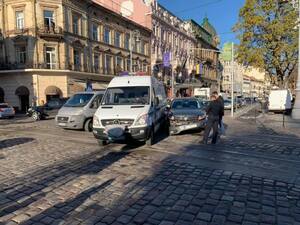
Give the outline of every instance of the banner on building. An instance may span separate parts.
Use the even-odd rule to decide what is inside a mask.
[[[170,67],[170,64],[171,56],[170,52],[167,52],[163,54],[163,63],[164,67]]]

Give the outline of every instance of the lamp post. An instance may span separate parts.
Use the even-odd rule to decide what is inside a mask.
[[[135,31],[130,31],[130,73],[133,73],[133,43],[134,45],[133,39],[135,39],[137,43],[138,42],[140,41],[140,32],[137,30],[133,30]]]
[[[299,26],[300,18],[300,0],[292,0],[292,4],[294,8],[298,10],[298,29],[299,33],[298,40],[298,73],[296,87],[296,97],[294,107],[292,114],[292,117],[295,119],[300,119],[300,24]]]

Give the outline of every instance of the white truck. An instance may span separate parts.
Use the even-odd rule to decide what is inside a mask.
[[[292,97],[291,92],[287,89],[281,89],[276,90],[271,90],[270,92],[269,99],[268,110],[271,112],[283,112],[290,113],[292,109]]]
[[[209,100],[210,98],[211,93],[211,89],[209,88],[194,88],[194,97],[195,97],[199,99],[205,100]]]

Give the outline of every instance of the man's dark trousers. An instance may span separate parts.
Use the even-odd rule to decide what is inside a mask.
[[[218,135],[218,126],[220,119],[219,117],[214,117],[212,116],[208,118],[208,120],[204,133],[204,137],[203,141],[206,145],[207,144],[209,135],[211,130],[212,129],[213,129],[212,144],[216,144]]]

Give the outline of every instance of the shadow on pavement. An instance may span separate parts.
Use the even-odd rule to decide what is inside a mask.
[[[39,170],[26,176],[10,180],[10,185],[6,186],[2,185],[0,189],[0,197],[9,200],[3,204],[0,205],[0,217],[7,215],[25,207],[42,198],[48,193],[82,175],[96,174],[128,155],[129,153],[125,151],[119,152],[111,152],[99,158],[99,151],[96,151],[84,157],[79,157],[76,159],[61,163],[48,167]],[[46,191],[43,191],[43,188],[52,187]]]
[[[17,145],[21,145],[27,143],[32,142],[36,139],[33,138],[23,137],[21,138],[14,138],[2,140],[0,142],[0,150],[3,149],[12,147]]]
[[[55,219],[62,220],[62,219],[67,220],[68,216],[78,207],[80,206],[89,198],[94,194],[104,189],[111,184],[114,180],[115,179],[109,179],[103,183],[89,188],[72,198],[64,202],[60,202],[60,203],[54,205],[46,210],[42,212],[42,216],[41,213],[34,217],[30,218],[30,221],[26,221],[25,223],[19,223],[22,224],[28,224],[29,222],[33,224],[40,219],[46,217]],[[99,208],[96,210],[104,210],[104,208]],[[53,221],[49,220],[49,224],[52,223]],[[92,219],[88,216],[87,214],[87,219]],[[56,223],[54,220],[54,224]],[[59,223],[58,221],[57,224]]]

